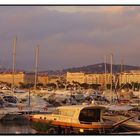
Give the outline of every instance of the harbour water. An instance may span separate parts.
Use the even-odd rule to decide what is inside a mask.
[[[0,134],[5,134],[3,135],[10,134],[34,134],[37,132],[35,130],[31,128],[29,123],[28,122],[16,121],[9,121],[7,122],[0,122]]]

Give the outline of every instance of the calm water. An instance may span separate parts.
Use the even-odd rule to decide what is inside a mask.
[[[24,122],[20,121],[13,122],[9,121],[11,122],[0,122],[0,134],[6,134],[4,135],[9,134],[34,134],[37,132],[35,130],[31,128],[29,123],[28,122]]]

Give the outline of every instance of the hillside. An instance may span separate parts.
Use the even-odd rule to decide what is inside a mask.
[[[104,73],[105,69],[104,71],[105,67],[104,69],[104,63],[99,63],[97,64],[91,65],[79,67],[75,67],[61,70],[51,71],[46,71],[43,73],[47,73],[51,75],[55,74],[55,75],[59,74],[63,74],[67,72],[78,72],[93,73]],[[136,66],[127,65],[123,65],[123,71],[136,70],[140,70],[140,67]],[[114,65],[112,66],[113,72],[114,73],[116,73],[121,71],[121,66],[119,65]],[[110,64],[107,64],[107,72],[110,72]]]

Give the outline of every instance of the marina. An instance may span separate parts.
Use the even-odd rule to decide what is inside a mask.
[[[132,8],[123,6],[119,7],[100,7],[87,6],[85,9],[80,6],[68,6],[67,8],[62,6],[27,6],[18,8],[18,5],[9,7],[5,6],[0,8],[0,15],[2,20],[0,26],[1,30],[0,65],[0,134],[29,135],[140,135],[140,82],[139,49],[139,33],[137,29],[139,26],[138,11],[140,11],[139,7],[133,6]],[[131,32],[133,37],[131,37]]]
[[[16,132],[11,131],[11,133],[32,134],[30,133],[41,134],[51,134],[49,135],[56,134],[87,134],[115,134],[119,133],[123,134],[127,134],[132,132],[137,134],[140,130],[140,115],[139,117],[140,110],[139,105],[133,104],[129,104],[125,103],[121,104],[118,102],[111,104],[111,102],[106,99],[106,96],[91,90],[84,91],[78,92],[80,91],[73,91],[72,93],[68,90],[59,90],[51,92],[46,90],[46,93],[42,93],[39,89],[35,94],[33,91],[22,93],[14,93],[14,96],[8,95],[10,91],[5,91],[4,96],[1,96],[1,101],[0,116],[1,128],[3,123],[11,128],[15,125],[15,129],[19,129],[20,132]],[[17,124],[21,121],[23,122],[23,128],[25,128],[25,132],[21,129],[17,128],[21,126]],[[31,129],[33,131],[27,131]],[[6,130],[6,128],[2,130]]]

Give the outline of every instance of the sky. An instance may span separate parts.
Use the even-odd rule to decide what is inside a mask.
[[[118,65],[123,58],[124,63],[127,64],[140,66],[139,60],[140,56],[139,50],[140,50],[140,6],[0,6],[0,67],[11,68],[12,66],[12,44],[14,37],[17,37],[16,62],[16,68],[30,71],[34,70],[35,62],[35,49],[39,44],[39,70],[53,70],[74,67],[89,65],[104,62],[104,56],[107,55],[108,57],[108,63],[109,61],[109,54],[112,53],[113,55],[113,63]]]

